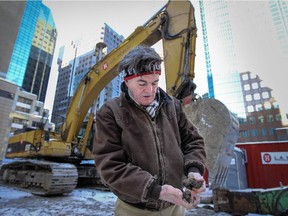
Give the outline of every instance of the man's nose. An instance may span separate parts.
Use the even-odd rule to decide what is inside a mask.
[[[153,86],[151,85],[147,85],[145,89],[146,92],[153,92]]]

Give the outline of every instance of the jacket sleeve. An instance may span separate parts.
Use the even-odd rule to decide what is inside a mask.
[[[180,134],[181,138],[181,148],[184,156],[185,168],[186,176],[190,171],[194,171],[198,172],[198,170],[201,175],[203,175],[205,171],[206,155],[204,141],[203,137],[200,135],[198,130],[194,125],[188,118],[183,109],[183,107],[179,100],[175,100],[175,103],[177,114],[179,129]]]
[[[131,164],[125,154],[121,141],[121,135],[122,129],[118,126],[113,112],[111,108],[105,104],[97,111],[96,118],[96,130],[94,138],[93,155],[97,170],[99,173],[103,182],[108,185],[111,190],[118,196],[120,196],[125,201],[132,202],[147,201],[147,196],[155,194],[150,190],[155,190],[155,179],[151,174],[137,166]],[[158,193],[160,193],[158,186]]]

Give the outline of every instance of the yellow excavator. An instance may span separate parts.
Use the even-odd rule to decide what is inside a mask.
[[[45,131],[43,127],[36,129],[25,128],[14,135],[9,139],[6,154],[6,158],[14,159],[13,162],[2,165],[0,172],[0,178],[3,183],[26,189],[34,194],[47,196],[57,194],[70,193],[80,182],[91,181],[101,181],[94,165],[85,162],[93,160],[92,153],[95,116],[95,102],[101,90],[114,78],[118,75],[117,67],[122,58],[134,47],[142,43],[151,46],[162,40],[163,59],[165,71],[166,91],[183,102],[187,114],[191,120],[199,129],[205,140],[208,159],[207,168],[209,172],[208,182],[212,183],[212,189],[221,187],[227,176],[229,165],[233,155],[233,151],[238,135],[239,126],[238,121],[220,101],[213,99],[203,99],[195,97],[194,70],[197,29],[194,14],[194,8],[189,0],[178,1],[170,0],[152,17],[144,24],[136,28],[133,33],[116,48],[96,63],[81,81],[71,101],[66,115],[66,119],[60,133]],[[234,209],[226,207],[226,212]],[[218,205],[219,211],[224,210]],[[231,204],[227,200],[226,205]]]

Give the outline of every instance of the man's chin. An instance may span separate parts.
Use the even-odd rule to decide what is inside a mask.
[[[153,101],[152,99],[152,101],[150,100],[148,101],[142,101],[141,105],[146,106],[150,105]]]

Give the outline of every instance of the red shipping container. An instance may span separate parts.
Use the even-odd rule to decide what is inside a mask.
[[[265,142],[238,143],[237,142],[236,146],[244,151],[245,155],[247,180],[249,188],[270,188],[282,186],[288,186],[288,141],[278,141],[270,142]]]

